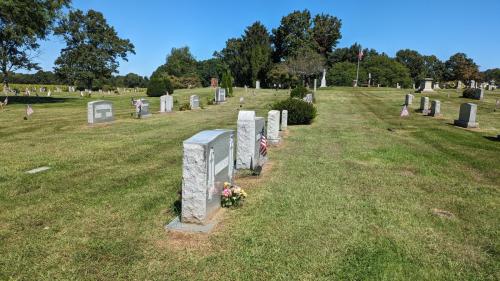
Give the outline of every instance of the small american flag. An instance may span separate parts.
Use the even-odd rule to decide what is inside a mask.
[[[266,156],[267,154],[267,139],[264,133],[264,131],[263,129],[261,133],[260,146],[260,153],[262,156]]]
[[[406,105],[404,105],[401,111],[400,116],[401,117],[405,117],[409,116],[409,113]]]
[[[29,116],[33,114],[34,112],[34,111],[31,106],[32,105],[27,105],[26,111],[26,115]]]

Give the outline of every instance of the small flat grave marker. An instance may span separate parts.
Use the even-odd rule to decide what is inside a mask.
[[[25,172],[28,174],[34,174],[42,172],[50,169],[50,167],[45,166],[43,167],[36,168]]]

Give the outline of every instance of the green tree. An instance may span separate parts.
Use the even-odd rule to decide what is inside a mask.
[[[60,16],[62,8],[69,6],[71,0],[0,0],[0,69],[2,73],[2,81],[8,87],[10,73],[20,69],[30,70],[35,69],[40,69],[37,63],[33,61],[35,54],[39,47],[39,40],[45,39],[52,29],[54,21]]]
[[[299,77],[305,82],[308,82],[310,78],[322,72],[325,67],[325,61],[324,57],[320,54],[311,49],[306,47],[301,49],[296,52],[294,56],[289,58],[286,62],[288,68],[290,73]]]
[[[281,63],[274,64],[270,71],[268,73],[268,79],[270,83],[278,85],[279,85],[280,83],[283,88],[287,88],[296,85],[299,79],[289,71],[288,67],[285,62],[281,62]]]
[[[197,65],[197,71],[200,78],[203,86],[206,87],[210,86],[211,78],[215,78],[219,79],[220,78],[224,68],[223,64],[220,58],[213,58],[207,60],[199,61]]]
[[[66,47],[62,50],[60,55],[55,62],[55,66],[56,73],[72,84],[76,82],[80,83],[89,88],[93,87],[94,80],[102,79],[111,77],[112,73],[116,73],[119,65],[118,58],[127,61],[127,55],[131,53],[135,54],[133,44],[127,39],[123,39],[119,38],[114,28],[108,25],[102,13],[90,9],[85,15],[80,9],[69,13],[69,15],[61,20],[60,26],[55,29],[55,35],[61,35],[66,43]]]
[[[483,76],[485,80],[485,81],[489,82],[491,81],[495,81],[496,83],[500,83],[500,68],[496,68],[492,69],[489,69],[483,72]]]
[[[234,77],[236,85],[245,85],[248,81],[248,75],[250,67],[248,63],[247,64],[243,52],[243,39],[239,38],[232,38],[226,41],[226,47],[219,52],[215,52],[214,55],[215,57],[220,59],[224,64],[231,72]]]
[[[445,64],[441,61],[434,55],[430,55],[432,56],[425,56],[423,57],[424,63],[424,76],[426,77],[433,78],[433,80],[437,82],[439,81],[443,81],[445,69]]]
[[[402,64],[384,54],[377,56],[368,57],[363,61],[362,67],[366,73],[371,73],[372,77],[372,83],[376,84],[380,84],[383,86],[394,87],[398,83],[403,87],[409,87],[411,84],[411,80],[409,72],[407,68]]]
[[[451,56],[448,61],[445,62],[445,77],[449,80],[460,80],[467,83],[473,80],[477,80],[480,78],[478,66],[474,62],[471,58],[468,58],[466,54],[462,53],[458,53]]]
[[[357,66],[355,63],[349,62],[340,62],[333,65],[328,71],[326,77],[329,85],[342,86],[352,86],[353,82],[356,78],[356,74]],[[361,74],[359,81],[363,81]]]
[[[228,97],[232,97],[233,95],[233,93],[232,78],[229,70],[225,70],[222,75],[221,87],[225,89],[226,92]]]
[[[272,30],[272,41],[274,45],[274,61],[277,62],[290,57],[296,57],[299,50],[305,48],[309,48],[315,50],[319,49],[319,47],[313,39],[311,32],[311,13],[307,10],[302,11],[295,11],[284,17],[281,20],[280,26],[277,28]]]
[[[182,77],[191,76],[189,77],[197,76],[197,62],[191,53],[189,47],[185,47],[177,48],[172,48],[171,53],[166,57],[165,71],[170,75],[178,77]]]
[[[245,76],[245,84],[254,85],[257,80],[265,81],[267,72],[268,72],[272,62],[271,59],[272,51],[270,35],[264,25],[259,22],[256,22],[247,28],[242,38],[241,52],[244,59],[244,63],[248,66],[244,68],[248,70]]]
[[[318,52],[327,58],[328,54],[332,52],[333,48],[338,44],[338,40],[342,38],[340,30],[342,24],[340,20],[336,17],[326,14],[322,14],[320,15],[316,15],[313,21],[314,26],[311,31],[313,38],[317,44],[318,48]]]
[[[416,51],[408,49],[403,50],[399,50],[396,54],[396,61],[406,66],[409,71],[411,79],[413,80],[413,82],[418,84],[426,75],[426,67],[424,57]]]

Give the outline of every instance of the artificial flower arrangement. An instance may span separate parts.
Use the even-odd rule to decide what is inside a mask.
[[[231,185],[230,183],[226,182],[224,184],[224,188],[221,197],[221,203],[222,207],[228,208],[231,207],[237,207],[241,205],[244,200],[247,196],[246,192],[241,188],[235,185]]]

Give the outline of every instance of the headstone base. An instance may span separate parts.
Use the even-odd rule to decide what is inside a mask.
[[[466,122],[459,120],[454,120],[454,125],[457,126],[465,128],[476,128],[480,125],[476,122]]]
[[[165,225],[165,230],[170,231],[190,233],[210,233],[215,227],[219,221],[219,216],[225,209],[221,209],[208,220],[204,224],[186,223],[181,222],[179,217],[174,218],[171,222]]]
[[[275,146],[279,145],[280,141],[280,139],[268,139],[269,143],[274,146]]]

